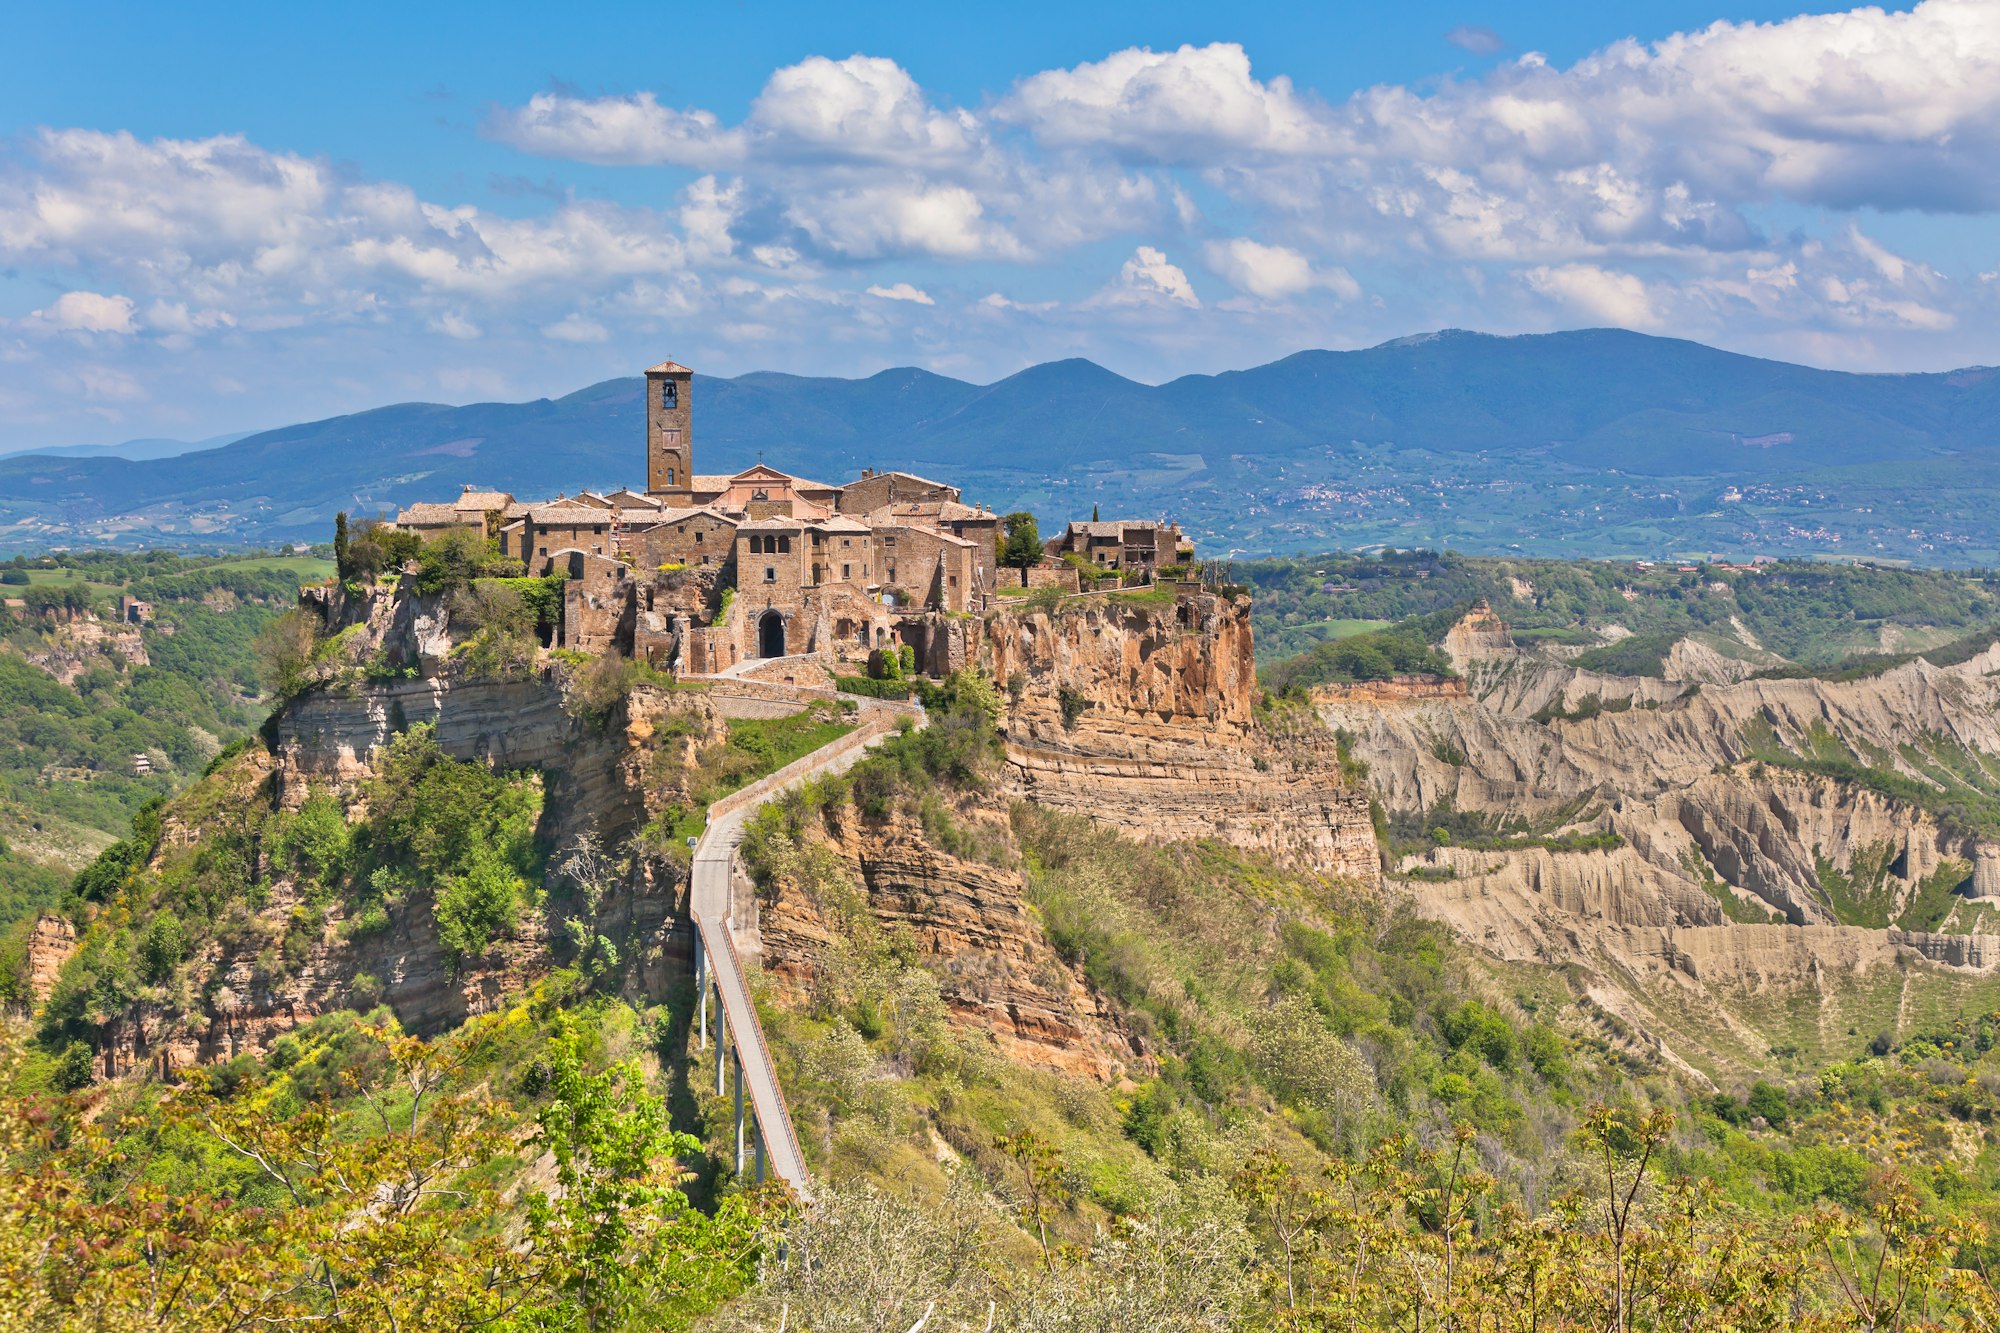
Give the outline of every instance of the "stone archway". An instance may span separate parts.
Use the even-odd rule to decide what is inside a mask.
[[[786,654],[785,614],[774,609],[765,611],[760,618],[758,626],[758,656],[766,658],[781,657]]]

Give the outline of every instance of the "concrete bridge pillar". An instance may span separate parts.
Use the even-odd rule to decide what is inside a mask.
[[[734,1113],[735,1121],[735,1169],[738,1176],[742,1175],[746,1162],[746,1131],[744,1111],[745,1090],[740,1042],[733,1055],[735,1079]]]

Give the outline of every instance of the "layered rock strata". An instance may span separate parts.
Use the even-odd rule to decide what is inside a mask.
[[[1380,865],[1365,791],[1343,780],[1330,731],[1273,725],[1258,717],[1248,600],[1191,592],[1166,605],[1125,605],[1109,599],[1076,599],[1055,612],[1000,613],[987,619],[977,661],[1000,685],[1008,701],[1004,725],[1010,792],[1023,799],[1096,818],[1139,837],[1179,840],[1214,838],[1303,864],[1315,870],[1374,883]]]

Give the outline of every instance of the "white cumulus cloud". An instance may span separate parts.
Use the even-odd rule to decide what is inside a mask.
[[[1266,299],[1285,299],[1318,288],[1328,289],[1344,300],[1354,300],[1362,293],[1359,285],[1345,269],[1338,266],[1316,267],[1297,250],[1241,237],[1208,243],[1202,252],[1209,267],[1242,292]]]
[[[1552,267],[1539,265],[1526,271],[1523,276],[1530,287],[1594,321],[1632,329],[1647,329],[1659,323],[1659,317],[1645,283],[1638,276],[1586,264],[1570,264]]]
[[[77,290],[64,293],[46,308],[34,311],[30,318],[38,323],[57,330],[96,333],[130,334],[136,331],[134,321],[135,303],[128,297]]]
[[[892,285],[871,285],[866,290],[867,294],[882,299],[931,306],[935,305],[935,301],[927,292],[907,282],[898,282]]]

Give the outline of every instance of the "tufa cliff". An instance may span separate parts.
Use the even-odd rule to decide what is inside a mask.
[[[1343,780],[1332,733],[1308,720],[1258,711],[1248,599],[1185,592],[1169,605],[1124,603],[1115,598],[1077,598],[1050,612],[991,615],[983,624],[975,660],[1001,686],[1007,703],[1003,725],[1010,792],[1021,799],[1096,818],[1138,837],[1169,840],[1214,838],[1372,884],[1380,871],[1366,791]]]

